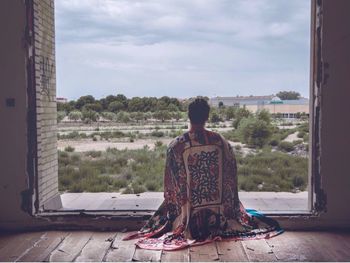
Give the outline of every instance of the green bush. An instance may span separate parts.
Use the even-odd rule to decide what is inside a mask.
[[[70,146],[67,146],[63,149],[67,152],[74,152],[75,148]]]
[[[271,137],[269,144],[272,146],[278,146],[280,142],[280,136],[279,136],[275,134]]]
[[[162,141],[157,141],[154,143],[156,148],[159,147],[160,147],[164,144],[163,143]]]
[[[158,183],[154,180],[150,181],[152,180],[148,181],[147,181],[145,185],[145,187],[146,187],[148,191],[157,191],[159,188]]]
[[[292,191],[297,187],[301,190],[306,189],[308,172],[308,162],[307,158],[292,156],[284,153],[265,151],[255,155],[250,154],[243,158],[240,154],[236,154],[238,165],[238,181],[240,189],[246,191]],[[263,186],[260,190],[258,186],[260,184]]]
[[[146,191],[162,191],[163,187],[163,179],[166,154],[166,146],[162,145],[153,149],[147,148],[135,150],[119,150],[115,148],[109,148],[99,156],[101,154],[93,151],[85,153],[71,153],[63,151],[58,151],[59,163],[58,173],[59,175],[59,190],[71,192],[93,192],[116,191],[122,190],[123,193],[140,193]],[[257,154],[249,154],[243,157],[239,150],[236,153],[238,172],[238,177],[239,189],[247,191],[294,191],[296,187],[301,190],[306,189],[307,183],[307,158],[292,156],[288,154],[279,152],[271,152],[270,147],[266,147]],[[85,157],[91,155],[100,157],[94,159]]]
[[[306,133],[304,131],[300,131],[299,133],[298,131],[297,137],[299,138],[303,138],[304,137]]]
[[[123,188],[127,187],[128,183],[129,182],[125,179],[115,179],[113,183],[114,187],[117,189]]]
[[[122,194],[133,194],[134,193],[132,188],[128,186],[127,185],[126,189],[123,190]]]
[[[294,149],[294,144],[289,142],[283,141],[281,141],[278,146],[278,147],[281,151],[288,152],[293,151]]]
[[[151,136],[158,137],[164,137],[164,132],[160,131],[152,131]]]
[[[265,145],[266,145],[270,138],[272,134],[272,127],[267,123],[265,121],[250,117],[251,118],[246,118],[242,119],[239,125],[238,130],[242,138],[244,143],[248,144],[249,146],[253,146],[261,148]]]
[[[94,158],[100,157],[102,156],[102,152],[101,151],[97,151],[91,150],[93,151],[89,151],[85,153],[87,155],[85,156],[90,156]]]
[[[136,194],[142,193],[148,190],[142,185],[137,184],[133,183],[132,185],[133,193]]]
[[[235,145],[235,147],[234,148],[238,151],[242,149],[241,145]]]

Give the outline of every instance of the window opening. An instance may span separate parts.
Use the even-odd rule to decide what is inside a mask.
[[[55,83],[53,65],[50,57],[41,56],[39,64],[41,95],[47,97],[46,105],[49,109],[53,103],[52,97],[57,101],[58,171],[52,170],[52,174],[58,173],[58,185],[64,210],[111,210],[128,209],[128,193],[144,201],[144,208],[151,210],[161,200],[164,162],[166,145],[176,136],[187,130],[186,106],[192,96],[202,95],[207,97],[213,109],[206,128],[222,133],[233,145],[238,159],[238,174],[240,197],[246,206],[266,211],[285,212],[308,212],[308,184],[309,128],[308,124],[309,108],[309,44],[310,10],[310,4],[292,3],[285,1],[275,2],[273,8],[263,8],[259,11],[258,5],[241,1],[229,4],[231,9],[236,7],[243,14],[251,15],[249,7],[260,13],[254,24],[265,33],[253,32],[246,35],[247,30],[236,28],[231,32],[228,25],[241,21],[242,26],[248,21],[225,12],[225,7],[218,5],[212,6],[207,2],[199,7],[198,22],[190,16],[197,9],[190,4],[172,9],[150,12],[149,24],[143,25],[134,18],[144,9],[151,8],[147,2],[136,6],[119,1],[102,1],[101,8],[93,8],[86,2],[82,2],[80,7],[67,1],[56,2],[56,26],[57,94],[50,92]],[[177,82],[178,86],[186,84],[177,94],[172,81],[183,75],[193,80],[193,91],[189,82]],[[39,196],[50,195],[49,183],[39,184]],[[191,21],[195,35],[187,35],[185,25]],[[246,76],[233,91],[231,87],[236,83],[239,74]],[[267,86],[266,91],[254,86],[250,79]],[[207,50],[218,50],[216,56],[202,56]],[[264,60],[267,43],[275,47]],[[282,68],[283,81],[276,80],[280,73],[272,71]],[[286,50],[303,56],[285,57]],[[242,49],[244,56],[240,57],[239,49],[244,42],[249,46]],[[149,83],[156,86],[160,90],[147,90]],[[137,40],[137,30],[144,30],[142,38]],[[114,83],[115,89],[104,88],[109,83]],[[284,10],[289,15],[283,18],[278,15]],[[55,210],[50,202],[44,209]],[[204,21],[209,17],[213,28]],[[304,17],[296,16],[301,9]],[[252,136],[256,133],[267,134],[263,136]],[[244,65],[249,59],[255,63]],[[232,50],[227,46],[237,43]],[[241,34],[239,41],[233,37]],[[109,81],[108,76],[118,76]],[[211,84],[205,86],[202,79]],[[303,46],[303,51],[294,51]],[[42,177],[43,183],[50,180]],[[134,76],[139,76],[140,80],[136,81]],[[299,34],[298,38],[288,39]],[[260,130],[262,124],[265,133]],[[233,74],[235,78],[226,77]]]

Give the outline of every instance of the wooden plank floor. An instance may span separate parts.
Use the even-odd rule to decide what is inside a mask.
[[[312,261],[350,261],[350,232],[323,232],[296,232],[288,231],[276,237],[265,240],[254,240],[238,242],[215,242],[201,246],[197,246],[177,251],[154,251],[135,248],[134,241],[121,241],[126,233],[114,232],[68,231],[44,231],[9,234],[0,234],[0,261],[52,261],[77,262],[82,261],[86,262],[141,261],[185,262],[206,261]]]
[[[156,210],[163,201],[163,193],[159,192],[148,192],[144,193],[138,194],[102,193],[65,193],[61,195],[63,208],[61,210],[69,211],[70,210],[142,210]],[[288,212],[306,212],[307,210],[308,193],[306,192],[293,193],[285,192],[239,192],[240,199],[246,208],[253,208],[260,211],[267,212],[271,211]]]

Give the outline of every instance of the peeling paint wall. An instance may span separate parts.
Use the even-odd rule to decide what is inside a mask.
[[[323,0],[319,1],[320,7],[320,22],[322,27],[321,38],[321,46],[319,62],[321,67],[320,78],[320,93],[319,95],[321,108],[320,119],[320,145],[321,149],[320,162],[321,185],[325,192],[327,197],[326,204],[327,211],[323,216],[326,218],[331,218],[335,220],[350,220],[350,212],[349,208],[350,200],[350,113],[350,13],[350,1],[346,0]]]
[[[28,189],[29,185],[28,177],[26,173],[27,143],[27,126],[26,122],[27,114],[27,82],[26,73],[27,57],[25,37],[26,21],[26,7],[23,0],[0,0],[0,30],[1,34],[0,51],[0,119],[1,124],[0,135],[0,221],[9,221],[27,218],[27,215],[21,210],[22,198],[22,192]]]
[[[298,216],[286,218],[280,220],[282,226],[293,228],[333,227],[350,226],[350,212],[348,208],[350,201],[350,172],[349,168],[350,160],[350,117],[346,115],[350,113],[350,26],[350,0],[313,0],[314,4],[318,4],[320,42],[314,41],[314,59],[316,63],[312,69],[312,83],[317,85],[316,89],[315,106],[320,105],[318,113],[320,122],[315,126],[318,131],[320,154],[313,164],[320,176],[312,178],[317,185],[318,197],[322,197],[320,205],[325,204],[326,212],[321,213],[319,217],[304,217]],[[0,228],[12,228],[51,225],[74,225],[81,228],[80,222],[84,222],[84,227],[104,227],[121,228],[122,224],[92,216],[88,218],[77,215],[71,218],[50,216],[50,219],[30,217],[27,212],[21,209],[23,193],[34,194],[28,191],[31,181],[28,172],[30,165],[27,161],[28,140],[31,129],[27,130],[28,94],[29,83],[26,69],[28,62],[28,52],[25,39],[26,27],[26,8],[25,3],[31,1],[17,0],[0,0],[0,27],[2,34],[0,45],[0,120],[2,124],[0,131],[1,154],[0,161]],[[54,49],[53,36],[48,33],[39,33],[40,29],[36,34],[42,34],[43,40],[50,42],[40,43],[45,47],[42,54],[48,54],[48,60],[40,55],[40,51],[36,50],[36,78],[38,97],[47,96],[47,100],[38,105],[38,113],[42,110],[47,113],[38,118],[37,126],[44,127],[38,133],[37,139],[52,138],[47,141],[49,146],[46,160],[48,164],[49,184],[53,187],[45,192],[42,201],[48,200],[56,195],[57,191],[55,178],[51,177],[55,172],[56,161],[54,157],[54,131],[49,129],[56,124],[55,108],[51,100],[55,97],[54,74]],[[48,0],[43,1],[33,0],[39,9],[38,3],[45,3],[47,8],[54,1]],[[37,180],[37,186],[44,182],[44,174],[46,170],[42,168],[41,181]],[[43,19],[37,23],[48,26],[49,22]],[[41,143],[38,149],[44,149],[45,143]],[[135,224],[140,222],[136,220]]]

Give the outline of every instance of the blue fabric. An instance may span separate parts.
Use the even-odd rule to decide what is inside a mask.
[[[262,213],[254,209],[246,208],[246,212],[253,216],[258,217],[258,218],[260,217],[264,217],[266,216]]]

